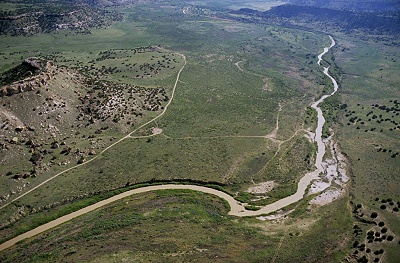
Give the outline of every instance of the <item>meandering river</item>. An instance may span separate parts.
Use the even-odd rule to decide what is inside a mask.
[[[322,160],[326,150],[324,142],[322,140],[322,131],[325,120],[323,113],[319,105],[327,98],[335,94],[338,89],[338,85],[335,79],[329,73],[329,67],[323,67],[323,72],[332,82],[334,86],[334,91],[330,94],[323,96],[311,106],[317,111],[318,117],[317,127],[315,131],[315,140],[317,144],[317,154],[315,164],[316,170],[306,174],[299,180],[298,187],[296,193],[263,207],[259,210],[255,211],[246,210],[245,205],[237,201],[231,196],[226,193],[210,188],[194,185],[177,185],[173,184],[149,186],[128,191],[99,202],[59,218],[16,237],[4,243],[0,244],[0,251],[6,249],[23,240],[34,236],[57,226],[77,217],[85,214],[101,207],[134,194],[142,193],[159,190],[175,189],[177,190],[181,189],[198,191],[215,195],[223,199],[229,203],[230,207],[229,215],[236,216],[257,216],[271,213],[296,202],[303,198],[307,188],[310,184],[312,180],[316,179],[320,173],[324,171]],[[323,57],[331,48],[335,46],[335,41],[330,35],[331,44],[329,47],[325,47],[323,52],[318,55],[318,65],[320,65]]]

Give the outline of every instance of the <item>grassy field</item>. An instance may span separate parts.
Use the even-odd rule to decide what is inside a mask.
[[[399,157],[400,150],[398,124],[400,120],[397,103],[399,92],[398,82],[399,78],[398,73],[400,69],[397,59],[399,55],[399,49],[384,40],[363,40],[346,37],[340,37],[335,62],[342,74],[340,79],[341,85],[342,105],[346,104],[339,111],[336,128],[341,147],[350,160],[352,180],[351,194],[355,203],[363,206],[357,217],[355,223],[361,231],[353,238],[359,245],[353,245],[353,253],[357,253],[358,258],[365,257],[370,261],[377,260],[381,262],[395,262],[399,260],[398,254],[399,214],[393,209],[400,198],[398,174],[400,174]],[[382,221],[389,232],[380,232],[384,228],[364,223],[361,218],[369,220],[372,212],[378,212],[378,217],[372,220],[377,224]],[[382,209],[381,205],[385,205],[387,199],[394,200],[394,205],[388,205],[387,209]],[[374,234],[378,241],[370,242],[368,238],[370,232]],[[391,242],[385,239],[392,234],[395,238]],[[359,248],[364,244],[365,248]],[[381,236],[385,236],[382,241]]]
[[[387,46],[382,43],[363,42],[352,39],[352,44],[344,40],[342,45],[345,49],[338,53],[336,62],[343,72],[342,85],[343,103],[348,104],[347,109],[341,112],[341,122],[339,138],[344,151],[351,157],[354,183],[354,194],[357,200],[369,203],[376,197],[399,197],[397,176],[400,172],[398,162],[400,149],[398,124],[400,120],[398,113],[398,105],[394,102],[399,96],[398,78],[399,64],[395,59],[398,55],[398,48]]]
[[[9,237],[76,204],[88,202],[87,197],[97,198],[99,194],[131,184],[156,180],[184,179],[225,183],[224,190],[253,205],[264,205],[294,193],[297,180],[307,172],[313,169],[315,146],[304,137],[305,129],[315,129],[316,115],[309,107],[316,98],[331,91],[332,86],[316,64],[316,57],[330,42],[325,34],[280,26],[249,24],[203,16],[185,15],[179,5],[161,6],[147,3],[118,9],[124,14],[124,20],[105,29],[93,29],[90,35],[77,35],[69,31],[23,37],[1,37],[0,71],[8,70],[30,56],[48,57],[59,65],[100,80],[146,87],[151,90],[162,86],[169,97],[178,71],[183,65],[182,53],[188,61],[178,81],[175,97],[162,118],[144,127],[91,162],[65,173],[2,210],[0,217],[2,222],[12,219],[15,223],[0,229],[2,237]],[[374,209],[380,209],[374,198],[391,198],[398,202],[399,146],[397,105],[398,95],[398,49],[378,41],[364,41],[337,33],[338,47],[326,55],[332,74],[340,83],[340,92],[322,105],[329,126],[335,130],[324,129],[324,136],[335,134],[350,163],[351,195],[322,208],[308,207],[307,202],[311,197],[288,208],[297,210],[284,221],[263,222],[253,219],[237,219],[226,216],[227,206],[216,198],[197,193],[165,191],[136,196],[82,217],[0,255],[2,262],[23,262],[24,257],[32,262],[58,261],[62,258],[69,261],[120,262],[127,258],[148,262],[176,262],[213,260],[219,262],[290,262],[297,260],[308,262],[337,262],[351,254],[351,243],[358,238],[352,235],[353,223],[357,221],[350,212],[353,208],[347,201],[363,204],[366,215]],[[94,143],[98,152],[160,113],[160,109],[133,120],[125,119],[123,123],[98,134],[94,132],[107,124],[99,122],[74,137],[68,125],[65,129],[66,145],[74,145],[74,149],[92,149]],[[52,165],[35,178],[13,180],[4,174],[11,170],[14,174],[30,169],[31,164],[25,160],[26,165],[7,164],[1,167],[1,196],[24,185],[29,189],[78,162],[80,155],[61,156],[62,147],[43,159],[47,164],[55,156],[59,162],[69,160],[64,165]],[[276,183],[267,200],[250,201],[254,196],[244,192],[252,184],[272,180]],[[398,238],[398,215],[385,210],[379,215]],[[389,242],[382,244],[386,252],[382,257],[388,262],[394,262],[397,246]],[[58,75],[57,83],[68,83],[75,94],[82,91],[76,79]],[[278,118],[280,126],[274,138],[261,138],[274,131]],[[50,148],[53,139],[47,135],[43,138],[45,147]],[[150,137],[154,126],[163,130],[161,134]],[[22,151],[16,151],[16,160],[25,158]],[[42,93],[43,98],[36,100],[43,104],[48,93]],[[361,225],[365,236],[369,225]],[[18,103],[23,105],[24,96],[19,96]],[[86,246],[77,245],[83,238]],[[5,105],[11,97],[2,99]],[[373,249],[382,248],[374,243]]]
[[[130,260],[152,262],[201,262],[205,260],[212,260],[216,262],[269,262],[275,257],[275,262],[286,262],[301,258],[314,262],[344,254],[345,249],[342,235],[339,243],[331,243],[335,235],[341,235],[343,229],[349,229],[351,225],[349,219],[342,216],[333,218],[325,209],[320,212],[325,215],[320,219],[303,211],[302,216],[283,223],[265,222],[247,218],[238,219],[226,216],[227,209],[226,204],[216,197],[190,191],[157,191],[157,192],[132,196],[58,227],[34,240],[26,241],[0,255],[2,262],[36,262],[65,260],[70,261],[101,262],[118,262],[129,259]],[[328,225],[330,235],[316,235],[324,224]],[[344,199],[330,208],[343,207]],[[330,248],[321,255],[320,251],[329,244]],[[298,241],[303,244],[299,250]]]
[[[128,81],[133,84],[154,87],[162,84],[169,92],[175,77],[174,73],[182,64],[179,58],[172,68],[152,79],[134,78],[122,78],[131,70],[136,71],[138,65],[157,62],[163,54],[155,52],[140,54],[131,50],[147,46],[159,45],[187,54],[188,65],[183,73],[177,89],[176,98],[163,118],[155,124],[164,130],[165,135],[174,139],[186,137],[205,138],[220,136],[265,136],[274,129],[279,107],[281,105],[279,132],[276,137],[287,141],[297,130],[302,128],[305,113],[292,114],[300,109],[306,108],[319,87],[311,82],[316,77],[312,72],[316,66],[302,59],[318,51],[326,40],[313,33],[280,28],[240,24],[234,22],[213,20],[209,18],[184,17],[178,10],[169,8],[154,10],[151,5],[139,5],[132,9],[123,10],[126,15],[126,20],[105,30],[93,30],[91,35],[66,35],[61,31],[51,34],[23,37],[1,38],[6,48],[3,53],[7,58],[1,68],[7,69],[21,61],[21,57],[32,56],[48,56],[55,59],[61,65],[78,68],[89,69],[83,71],[103,79],[108,75],[98,71],[103,68],[116,67],[119,71],[109,75],[114,81]],[[269,159],[276,151],[276,145],[271,144],[269,148],[242,153],[242,160],[255,153],[265,152]],[[45,171],[42,177],[30,180],[32,186],[54,174],[58,169]],[[106,140],[121,136],[114,131],[100,136],[104,148],[107,144]],[[181,176],[194,176],[187,163],[182,163]],[[198,152],[207,152],[209,147],[199,144]],[[242,61],[243,72],[234,63]],[[182,26],[187,19],[193,22],[188,26]],[[155,176],[148,173],[148,177],[141,177],[148,180]],[[232,160],[240,156],[228,156],[227,159]],[[77,140],[77,146],[86,144]],[[169,59],[173,59],[173,54],[168,53]],[[287,49],[293,49],[292,53],[287,53]],[[217,146],[216,151],[224,151]],[[146,19],[142,18],[145,9]],[[276,45],[283,41],[285,45]]]

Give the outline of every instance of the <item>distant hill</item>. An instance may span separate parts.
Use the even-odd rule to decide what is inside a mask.
[[[290,0],[289,3],[300,6],[307,6],[323,8],[342,10],[353,11],[381,12],[392,11],[400,11],[400,1],[396,0]]]
[[[72,0],[71,2],[66,0],[57,2],[46,0],[39,1],[33,5],[31,2],[22,0],[14,9],[6,11],[0,11],[0,35],[30,35],[43,33],[47,33],[59,30],[67,29],[82,33],[90,33],[90,29],[95,28],[99,28],[110,25],[114,21],[122,20],[122,15],[112,11],[101,10],[92,5]],[[13,6],[14,2],[11,1],[8,3]]]
[[[374,34],[400,34],[400,17],[398,12],[375,13],[356,11],[350,11],[308,6],[300,6],[287,4],[275,7],[270,10],[263,12],[246,8],[231,12],[231,13],[245,15],[254,18],[260,18],[265,21],[278,23],[299,25],[307,27],[323,27],[327,25],[348,33],[355,31],[362,31]]]
[[[84,1],[84,2],[93,6],[108,6],[123,5],[137,3],[147,3],[145,2],[151,3],[158,2],[162,2],[165,0],[81,0]]]

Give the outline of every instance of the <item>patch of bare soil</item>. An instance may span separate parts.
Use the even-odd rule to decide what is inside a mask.
[[[156,128],[152,128],[152,134],[153,134],[157,135],[162,133],[164,131],[162,129],[155,127]]]
[[[309,202],[309,204],[314,205],[318,205],[320,206],[328,204],[339,198],[344,192],[344,190],[342,189],[333,188],[326,191],[314,198]]]
[[[272,191],[274,187],[274,181],[269,181],[265,182],[262,182],[253,186],[249,187],[246,191],[252,194],[262,194]]]
[[[276,220],[280,221],[284,220],[287,216],[288,215],[294,211],[294,209],[290,209],[292,210],[284,211],[279,211],[273,215],[263,216],[255,217],[259,220],[263,221],[272,220]]]
[[[264,84],[262,88],[262,91],[272,91],[272,89],[271,84],[270,86],[268,82],[269,80],[268,78],[264,78],[264,80],[263,78]]]

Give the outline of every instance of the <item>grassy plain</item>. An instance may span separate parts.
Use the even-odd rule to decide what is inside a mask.
[[[133,49],[150,46],[161,46],[171,59],[174,52],[185,54],[188,61],[179,81],[174,99],[163,117],[140,130],[132,136],[150,136],[152,126],[163,129],[162,134],[152,137],[126,139],[91,162],[62,175],[2,210],[1,220],[6,220],[13,214],[27,214],[20,225],[16,224],[0,230],[3,236],[11,236],[43,219],[29,211],[48,205],[48,213],[54,214],[64,209],[74,197],[84,203],[86,197],[130,184],[158,179],[186,179],[226,183],[225,190],[249,201],[252,196],[243,193],[253,183],[275,180],[276,185],[269,198],[250,204],[259,205],[277,200],[294,192],[297,179],[312,168],[315,146],[303,137],[305,129],[315,127],[315,116],[307,108],[314,99],[332,89],[316,64],[316,56],[330,41],[324,34],[277,26],[249,24],[198,16],[185,16],[179,7],[138,4],[131,8],[120,9],[125,15],[125,20],[106,29],[95,30],[89,35],[75,35],[67,31],[28,37],[1,37],[3,62],[0,66],[1,71],[11,68],[27,56],[50,56],[62,65],[78,68],[93,68],[86,72],[105,78],[101,68],[116,67],[121,71],[109,75],[109,80],[150,87],[164,86],[170,95],[177,71],[184,63],[181,59],[173,66],[154,78],[136,78],[139,65],[156,62],[162,58],[160,53],[132,54]],[[150,262],[202,261],[237,262],[290,262],[300,259],[305,262],[338,262],[349,253],[352,223],[346,197],[320,209],[311,210],[303,200],[289,221],[260,223],[254,219],[237,219],[226,216],[227,207],[219,199],[198,193],[162,191],[133,197],[82,217],[43,235],[31,243],[25,242],[1,255],[2,262],[15,262],[30,258],[33,262],[58,261],[62,258],[72,261],[102,261],[118,262],[128,258]],[[386,46],[383,52],[379,43],[366,43],[347,36],[337,35],[339,46],[334,49],[334,60],[329,58],[335,78],[340,81],[341,93],[324,107],[329,112],[328,125],[340,120],[334,131],[351,162],[352,190],[356,202],[372,206],[374,197],[398,199],[398,156],[394,158],[387,152],[376,152],[379,147],[396,152],[399,148],[397,131],[387,122],[380,125],[385,131],[363,131],[374,127],[371,120],[358,130],[354,125],[346,125],[354,115],[364,119],[372,104],[387,105],[398,97],[398,63],[392,59],[398,57],[398,49]],[[28,179],[32,187],[76,162],[60,167],[56,166],[39,177]],[[105,147],[124,135],[114,130],[95,137]],[[385,215],[394,232],[399,230],[395,215]],[[279,127],[275,139],[261,138],[274,130],[279,114]],[[134,125],[133,129],[159,113],[153,112]],[[396,247],[390,243],[386,257],[393,258]],[[113,57],[96,61],[103,53],[113,51]],[[398,121],[398,117],[383,112],[382,116]],[[12,181],[4,190],[21,183]],[[83,238],[86,246],[77,245]],[[348,108],[339,108],[346,103]],[[379,78],[384,71],[385,78]]]
[[[398,255],[399,215],[393,206],[386,204],[387,199],[394,200],[395,205],[400,199],[399,190],[400,186],[398,177],[400,173],[399,156],[400,152],[399,135],[399,107],[395,101],[399,98],[400,91],[398,86],[400,65],[397,59],[399,55],[399,48],[392,44],[397,42],[396,38],[367,38],[362,40],[346,36],[338,36],[339,45],[335,54],[335,63],[342,74],[340,78],[342,103],[347,105],[339,111],[336,127],[335,128],[342,149],[350,161],[352,185],[350,192],[355,204],[362,204],[364,216],[368,221],[372,212],[377,212],[378,216],[375,223],[382,222],[389,228],[388,233],[380,232],[383,228],[360,222],[360,212],[355,223],[362,229],[361,234],[355,236],[355,241],[365,245],[364,251],[369,248],[372,252],[368,253],[358,251],[359,257],[364,256],[371,261],[379,259],[383,262],[396,262],[400,259]],[[371,243],[367,239],[367,233],[372,231],[378,236],[386,236],[383,241],[379,238]],[[393,233],[395,237],[394,241],[385,241],[387,236]],[[383,256],[375,251],[384,251]],[[385,203],[387,208],[381,208]]]
[[[292,114],[306,108],[318,89],[312,82],[315,77],[316,65],[311,63],[311,56],[320,50],[326,40],[313,33],[288,29],[240,24],[228,21],[221,21],[199,17],[186,17],[175,9],[167,8],[154,10],[152,6],[140,5],[125,10],[126,20],[105,30],[93,30],[92,35],[65,35],[62,30],[56,33],[29,37],[2,38],[2,43],[7,47],[3,52],[8,58],[2,69],[9,67],[27,55],[51,55],[62,64],[79,67],[91,66],[89,61],[97,59],[100,53],[109,50],[118,50],[122,53],[133,48],[151,45],[158,45],[187,54],[188,64],[178,84],[176,97],[166,114],[156,125],[164,129],[165,135],[177,139],[183,137],[247,136],[265,136],[274,129],[280,103],[282,107],[279,131],[277,138],[284,140],[288,139],[302,126],[304,114]],[[151,86],[162,83],[170,90],[174,78],[173,74],[169,77],[146,81]],[[97,68],[115,66],[122,58],[117,57],[95,63]],[[187,163],[182,163],[181,176],[194,176]],[[48,171],[40,178],[32,179],[32,186],[55,173]],[[276,145],[262,150],[269,158],[276,152]],[[144,84],[144,80],[132,78],[131,83]],[[208,148],[200,144],[198,152],[206,152]],[[235,63],[243,60],[243,72]],[[192,21],[188,29],[182,21]],[[254,151],[242,153],[245,159]],[[155,177],[148,173],[147,180]],[[266,83],[271,90],[264,90]],[[138,57],[133,56],[129,64]],[[309,55],[309,62],[303,59]],[[221,167],[229,167],[233,162]],[[295,179],[300,173],[291,178]],[[237,158],[230,156],[230,160]],[[279,45],[280,41],[286,44]]]
[[[400,67],[397,58],[399,54],[398,48],[388,45],[384,42],[362,41],[354,39],[343,40],[338,52],[336,62],[343,73],[341,80],[343,103],[348,105],[347,111],[342,111],[340,120],[339,139],[344,150],[351,158],[353,174],[354,186],[356,200],[370,203],[375,197],[400,198],[398,190],[400,186],[397,178],[400,173],[399,156],[395,154],[400,151],[398,122],[400,122],[399,107],[393,102],[399,98],[399,78],[398,74]],[[378,108],[385,105],[385,108]]]
[[[119,262],[127,259],[132,260],[151,262],[202,262],[206,260],[217,262],[270,262],[274,257],[276,262],[284,262],[302,259],[314,262],[345,253],[337,250],[336,246],[343,246],[342,231],[351,227],[349,217],[338,216],[333,218],[329,211],[321,210],[326,215],[319,219],[307,213],[296,219],[280,223],[268,221],[264,222],[249,218],[234,218],[226,216],[227,210],[226,204],[216,197],[192,191],[158,191],[150,193],[133,196],[112,204],[105,208],[85,215],[54,229],[34,240],[23,242],[6,253],[1,255],[2,262],[26,262],[57,261],[61,260],[95,262]],[[338,203],[334,203],[332,209],[343,209],[345,200]],[[329,235],[317,235],[321,231],[328,231]],[[330,247],[324,254],[320,253],[326,246]],[[332,240],[339,240],[339,243],[332,243]],[[302,247],[298,246],[301,241]]]

